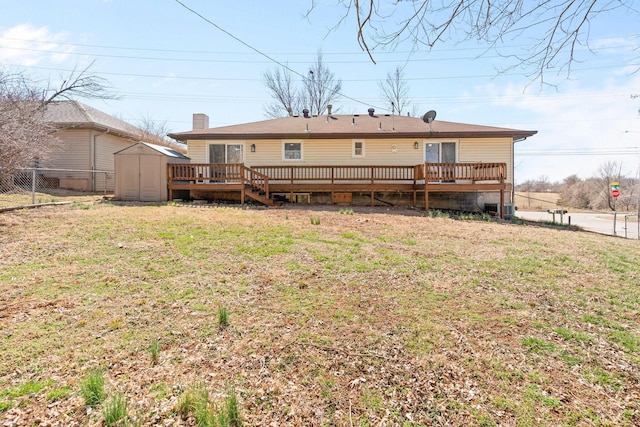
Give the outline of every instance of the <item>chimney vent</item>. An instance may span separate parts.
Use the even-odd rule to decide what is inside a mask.
[[[193,130],[197,130],[208,129],[209,127],[209,118],[206,114],[200,113],[194,113],[193,115],[192,128]]]
[[[374,117],[374,115],[375,109],[373,108],[369,108],[368,110],[369,116]]]
[[[332,104],[328,104],[327,107],[327,113],[330,117],[332,113]]]
[[[305,108],[304,110],[303,108],[303,114],[304,118],[308,118],[310,117],[309,114],[309,110]]]

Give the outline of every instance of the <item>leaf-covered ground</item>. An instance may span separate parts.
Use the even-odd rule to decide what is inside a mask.
[[[179,205],[79,204],[0,214],[0,426],[57,425],[105,425],[105,403],[87,407],[80,388],[88,376],[97,372],[104,376],[106,397],[124,395],[128,417],[119,425],[196,426],[195,415],[180,410],[179,400],[196,385],[205,386],[212,406],[221,407],[231,388],[236,392],[243,425],[411,426],[416,425],[611,426],[640,424],[640,242],[580,232],[555,230],[516,224],[427,217],[418,211],[399,209],[252,209]],[[152,342],[161,343],[156,364],[152,362]],[[226,328],[219,324],[222,309],[229,315]]]

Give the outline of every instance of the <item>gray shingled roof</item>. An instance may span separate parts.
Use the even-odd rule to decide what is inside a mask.
[[[429,125],[420,118],[385,114],[375,115],[326,115],[310,117],[296,116],[214,128],[169,134],[172,138],[182,141],[193,139],[282,139],[289,138],[312,139],[367,137],[372,138],[387,138],[416,137],[420,138],[439,137],[453,138],[470,137],[511,137],[515,139],[525,138],[534,135],[538,131],[531,131],[451,122],[436,120]]]
[[[77,101],[55,101],[47,105],[44,116],[46,121],[52,123],[58,127],[63,128],[97,129],[111,132],[126,138],[139,139],[143,130],[101,111]]]

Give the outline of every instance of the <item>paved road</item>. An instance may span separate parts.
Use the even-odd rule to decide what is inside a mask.
[[[558,222],[568,223],[570,217],[571,224],[579,226],[586,230],[609,235],[614,235],[614,215],[606,213],[577,213],[569,212],[562,217],[558,214],[555,215],[555,221]],[[625,215],[618,212],[616,220],[615,235],[624,238],[626,233],[626,237],[630,239],[638,239],[638,227],[637,214],[633,214],[627,218],[627,226],[625,231]],[[546,212],[533,212],[517,210],[516,216],[523,219],[542,221],[553,221],[553,215]]]

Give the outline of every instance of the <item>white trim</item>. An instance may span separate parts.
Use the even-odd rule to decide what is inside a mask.
[[[366,141],[363,139],[353,139],[352,142],[352,158],[365,158],[366,156]],[[361,150],[361,154],[360,155],[356,154],[356,143],[361,143],[362,145]]]
[[[304,160],[304,146],[303,141],[299,140],[282,140],[282,161],[285,162],[300,162]],[[286,158],[285,153],[285,148],[286,144],[300,144],[300,158]]]

